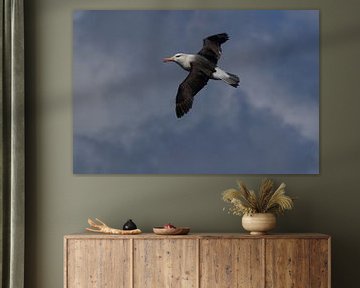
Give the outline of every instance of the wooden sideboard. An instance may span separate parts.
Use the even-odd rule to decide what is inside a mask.
[[[180,236],[160,236],[153,234],[144,234],[133,236],[122,236],[87,234],[66,235],[64,239],[64,288],[171,288],[175,287],[188,288],[266,288],[327,288],[331,287],[330,237],[322,234],[274,234],[262,236],[252,236],[245,234],[207,234],[203,233]]]

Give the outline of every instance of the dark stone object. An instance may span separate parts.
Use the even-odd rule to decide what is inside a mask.
[[[133,219],[129,219],[123,226],[123,230],[133,230],[137,229],[137,228],[136,224],[131,220]]]

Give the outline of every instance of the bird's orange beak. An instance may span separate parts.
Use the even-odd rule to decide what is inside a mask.
[[[163,61],[164,63],[169,62],[173,62],[174,61],[173,57],[167,57],[169,58],[164,58]]]

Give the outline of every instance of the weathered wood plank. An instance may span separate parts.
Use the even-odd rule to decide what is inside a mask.
[[[127,288],[131,287],[131,271],[130,240],[75,240],[67,239],[67,278],[64,282],[68,284],[67,288],[101,288],[105,287],[110,288]]]
[[[294,288],[300,288],[309,287],[310,279],[309,273],[310,267],[310,250],[309,252],[310,241],[306,239],[266,239],[266,253],[265,257],[266,259],[265,263],[266,271],[266,288],[285,288],[289,287]]]
[[[150,239],[134,240],[134,288],[141,288],[169,287],[173,288],[197,288],[197,241],[192,239],[175,239],[169,238],[167,239]]]
[[[329,254],[329,245],[328,240],[320,239],[315,239],[310,241],[310,287],[313,288],[329,288],[328,283],[330,267]]]
[[[255,288],[260,288],[264,286],[263,271],[263,249],[262,240],[258,239],[204,239],[200,241],[200,287],[225,288],[234,288],[238,287]]]

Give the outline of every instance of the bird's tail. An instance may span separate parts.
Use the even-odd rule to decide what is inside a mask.
[[[216,67],[215,71],[212,75],[212,78],[218,80],[222,80],[226,83],[236,88],[237,86],[238,88],[240,80],[239,77],[237,75],[229,73],[224,71],[218,67]]]
[[[238,87],[240,82],[240,78],[237,75],[233,74],[227,72],[227,77],[222,78],[223,81],[232,86],[236,88],[237,87]]]

